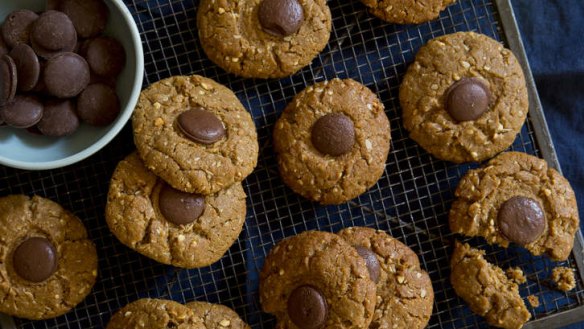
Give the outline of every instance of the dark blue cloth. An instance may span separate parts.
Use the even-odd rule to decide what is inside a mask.
[[[584,0],[512,0],[513,5],[533,74],[558,156],[563,173],[570,182],[575,191],[581,216],[579,217],[584,218],[584,164]],[[584,323],[568,326],[566,329],[584,329]]]

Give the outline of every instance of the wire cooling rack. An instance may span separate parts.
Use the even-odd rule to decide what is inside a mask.
[[[14,319],[17,328],[104,328],[113,313],[126,304],[141,297],[164,298],[184,302],[199,300],[225,304],[233,308],[254,328],[274,328],[275,319],[261,311],[258,294],[259,274],[265,256],[276,242],[287,236],[314,229],[336,232],[344,227],[362,225],[384,230],[408,245],[419,255],[422,265],[430,274],[435,292],[434,312],[428,328],[488,328],[480,317],[473,315],[463,301],[455,295],[449,281],[449,257],[455,237],[449,231],[447,218],[454,191],[460,178],[472,165],[456,165],[436,160],[408,138],[402,124],[397,91],[404,72],[420,47],[434,37],[459,31],[478,31],[510,45],[522,55],[508,0],[461,0],[444,11],[436,21],[414,26],[402,26],[387,24],[369,15],[358,0],[330,0],[334,27],[328,46],[312,64],[290,78],[265,81],[235,78],[208,61],[199,44],[195,20],[198,1],[125,0],[140,30],[145,53],[145,85],[173,75],[201,74],[230,87],[252,114],[257,127],[261,149],[257,169],[245,181],[248,209],[245,227],[240,237],[222,259],[209,267],[192,270],[182,270],[156,263],[123,246],[110,233],[105,223],[104,212],[109,179],[118,161],[134,150],[129,124],[110,145],[92,157],[76,165],[51,171],[33,172],[0,167],[0,195],[18,193],[42,195],[60,203],[82,219],[98,249],[100,274],[92,293],[78,306],[66,315],[51,320],[32,322]],[[353,201],[337,206],[319,206],[300,197],[284,186],[279,176],[271,139],[273,125],[288,102],[308,85],[335,77],[356,79],[375,91],[385,105],[392,129],[392,143],[384,174],[372,189]],[[556,291],[549,277],[554,266],[561,265],[575,268],[582,262],[572,256],[567,262],[555,263],[544,257],[533,257],[520,249],[489,247],[477,238],[470,243],[487,250],[487,259],[503,267],[520,266],[529,280],[521,286],[521,296],[536,295],[540,302],[540,307],[530,308],[533,320],[526,328],[554,327],[584,318],[584,288],[580,271],[575,289],[567,293]],[[512,149],[544,157],[557,165],[540,107],[534,106]],[[531,83],[532,105],[539,103]],[[581,241],[579,237],[575,250],[581,250]]]

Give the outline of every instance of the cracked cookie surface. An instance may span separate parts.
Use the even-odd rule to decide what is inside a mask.
[[[186,304],[187,307],[191,309],[198,318],[201,318],[206,329],[250,329],[250,326],[242,320],[236,312],[229,307],[219,304],[195,301]]]
[[[351,79],[334,79],[330,81],[321,82],[307,88],[298,94],[288,105],[275,125],[273,136],[275,150],[278,156],[279,169],[283,180],[294,191],[311,200],[324,204],[338,204],[357,197],[376,183],[383,173],[390,146],[390,125],[382,104],[374,93],[366,87]],[[312,138],[313,127],[318,120],[331,113],[341,114],[351,119],[354,126],[354,143],[347,153],[336,156],[324,154],[315,147]]]
[[[195,75],[190,76],[175,76],[156,82],[142,92],[132,118],[134,140],[140,156],[148,168],[176,189],[187,192],[194,192],[204,194],[213,194],[235,183],[240,182],[251,173],[257,164],[258,152],[258,142],[254,123],[250,115],[232,91],[210,79]],[[191,140],[179,127],[178,119],[184,113],[200,107],[221,121],[224,129],[224,137],[211,144],[204,144]]]
[[[298,0],[304,12],[304,21],[297,32],[285,37],[276,36],[264,31],[260,22],[258,12],[262,0],[242,0],[238,1],[218,0],[201,0],[197,14],[197,23],[200,42],[209,59],[227,71],[236,75],[248,78],[282,78],[293,74],[310,63],[324,48],[328,42],[331,31],[331,15],[330,10],[325,0]]]
[[[370,279],[367,267],[365,262],[353,247],[336,234],[316,231],[308,231],[285,239],[275,245],[266,258],[260,276],[260,302],[264,311],[273,315],[278,319],[277,328],[299,328],[291,318],[289,311],[291,307],[291,295],[301,287],[312,287],[321,294],[325,302],[325,306],[320,308],[324,315],[322,325],[328,328],[368,328],[372,318],[375,306],[375,283]]]
[[[205,326],[201,318],[194,313],[191,309],[179,303],[169,300],[143,298],[128,304],[116,312],[110,320],[106,328],[111,329],[141,328],[148,329],[172,328],[183,329],[205,329]]]
[[[418,329],[425,328],[432,314],[434,295],[431,280],[427,272],[421,269],[417,255],[407,246],[384,232],[364,227],[350,227],[337,233],[352,246],[360,246],[372,251],[376,255],[381,269],[377,285],[377,302],[371,328],[405,328]]]
[[[528,98],[524,75],[520,65],[513,53],[498,42],[490,37],[472,32],[459,32],[433,39],[420,49],[414,61],[409,67],[401,85],[399,96],[402,109],[404,126],[410,132],[410,137],[429,153],[440,159],[458,163],[484,160],[492,157],[510,146],[524,123],[528,112]],[[448,92],[455,82],[470,78],[474,78],[485,86],[490,94],[488,107],[484,113],[475,120],[457,121],[447,111],[447,102]]]
[[[451,257],[451,283],[457,295],[461,297],[470,307],[473,312],[485,318],[490,325],[508,329],[519,329],[530,319],[531,315],[527,309],[519,293],[518,285],[507,278],[502,269],[487,262],[484,258],[485,251],[472,248],[467,244],[456,241],[454,251]]]
[[[237,183],[215,194],[204,197],[204,209],[201,215],[192,222],[180,225],[165,217],[160,206],[160,194],[167,184],[147,169],[135,152],[119,163],[111,179],[106,208],[106,221],[112,233],[125,245],[148,257],[162,263],[184,268],[191,268],[207,266],[219,260],[239,236],[245,221],[246,211],[246,196],[241,184]]]
[[[0,198],[0,312],[18,317],[36,320],[52,318],[63,314],[72,309],[89,294],[95,282],[97,274],[97,255],[95,246],[88,238],[86,230],[81,220],[54,202],[38,196],[11,195]],[[30,263],[19,276],[20,261],[16,255],[21,246],[32,238],[48,241],[41,251],[36,250],[34,259],[36,264],[48,264],[45,247],[52,244],[50,254],[55,256],[53,271],[44,273],[49,276],[40,281],[22,278],[22,274],[31,275],[36,271],[43,270]],[[36,258],[44,252],[46,257]]]
[[[372,14],[385,21],[393,23],[404,24],[417,24],[429,21],[437,18],[441,12],[449,5],[455,2],[457,0],[371,0],[361,0],[369,9]]]
[[[469,171],[460,181],[455,193],[455,200],[452,205],[449,216],[450,231],[468,236],[482,236],[491,244],[497,244],[507,248],[511,241],[502,233],[499,218],[499,213],[503,204],[512,198],[519,196],[529,198],[538,203],[545,219],[543,229],[540,235],[531,242],[522,246],[535,255],[540,255],[545,253],[554,260],[566,260],[573,247],[575,233],[579,226],[579,217],[575,195],[569,183],[559,172],[549,167],[545,160],[521,152],[507,152],[499,155],[491,160],[481,168]]]

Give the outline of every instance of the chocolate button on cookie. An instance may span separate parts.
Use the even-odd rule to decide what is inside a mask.
[[[249,325],[243,321],[235,311],[228,307],[223,305],[197,301],[188,303],[185,306],[192,310],[196,317],[203,319],[204,328],[211,329],[250,329]]]
[[[405,328],[418,329],[425,328],[432,314],[434,295],[431,280],[427,272],[421,269],[417,255],[404,244],[384,232],[364,227],[353,227],[341,230],[338,234],[350,244],[355,247],[359,254],[367,263],[371,279],[377,283],[377,302],[370,328]]]
[[[0,301],[0,312],[14,316],[33,320],[48,319],[64,314],[73,308],[89,294],[95,282],[97,274],[97,255],[95,247],[88,238],[83,222],[54,202],[37,196],[30,198],[23,195],[12,195],[0,198],[0,236],[2,240],[0,247]]]
[[[506,149],[512,144],[526,119],[528,108],[528,98],[524,75],[520,65],[512,52],[490,37],[472,32],[459,32],[433,39],[420,49],[414,62],[409,67],[401,85],[399,98],[403,113],[403,122],[411,137],[428,152],[440,159],[457,163],[486,160]]]
[[[213,194],[234,184],[240,182],[252,172],[257,163],[258,149],[257,135],[254,123],[250,115],[232,91],[210,79],[195,75],[171,77],[153,84],[142,92],[132,119],[134,138],[139,154],[148,168],[178,190],[203,194]]]
[[[77,100],[77,114],[82,121],[95,126],[105,126],[111,124],[118,116],[120,112],[120,101],[114,89],[107,85],[98,83],[89,85],[82,91]]]
[[[204,329],[213,327],[205,327],[202,316],[196,316],[190,308],[171,300],[154,299],[144,298],[135,301],[124,306],[113,315],[107,325],[106,329],[125,329],[132,328],[155,329],[165,328],[196,329]]]
[[[16,65],[14,61],[11,57],[7,55],[3,55],[0,59],[0,108],[13,101],[16,94],[17,86],[18,82]]]
[[[277,328],[300,328],[305,329],[328,328],[368,328],[373,316],[376,297],[375,283],[370,279],[366,263],[352,246],[336,234],[314,231],[307,231],[280,241],[270,252],[266,258],[260,276],[260,302],[264,311],[277,317]]]
[[[145,167],[137,154],[133,153],[119,163],[111,179],[106,208],[106,221],[111,231],[122,243],[144,255],[162,263],[184,268],[193,268],[207,266],[219,260],[239,236],[245,221],[246,209],[246,196],[240,183],[236,183],[213,195],[202,196],[178,191],[169,186]]]
[[[309,199],[325,204],[338,204],[357,197],[376,183],[383,173],[390,145],[390,125],[382,104],[372,91],[352,79],[335,79],[310,86],[300,93],[290,102],[276,123],[273,135],[274,139],[274,148],[277,153],[280,172],[285,183],[294,191]]]
[[[12,103],[10,103],[1,110],[4,121],[10,126],[17,128],[25,128],[32,127],[40,121],[43,115],[43,105],[37,97],[24,95],[25,96],[17,95]]]
[[[441,12],[448,6],[457,0],[361,0],[369,9],[372,14],[385,21],[393,23],[404,24],[417,24],[429,21],[437,18]]]
[[[14,61],[16,67],[17,77],[17,90],[23,92],[30,91],[37,85],[41,70],[40,62],[36,54],[32,48],[26,44],[19,44],[10,51],[10,56]]]
[[[534,156],[517,152],[509,152],[501,154],[488,162],[484,167],[469,171],[461,180],[455,192],[456,198],[452,205],[449,216],[450,230],[468,236],[482,236],[489,242],[506,247],[512,242],[524,247],[535,255],[546,254],[554,260],[566,260],[573,247],[575,233],[579,226],[579,217],[574,193],[568,181],[555,170],[549,167],[545,161]]]
[[[79,95],[88,85],[90,77],[89,67],[84,58],[72,52],[65,52],[49,59],[46,63],[43,74],[43,78],[47,91],[52,95],[59,98],[70,98]]]
[[[329,40],[331,29],[331,12],[325,0],[246,0],[238,2],[226,1],[204,0],[198,5],[197,24],[202,47],[210,60],[227,71],[239,76],[251,78],[279,78],[291,75],[308,65],[324,48]]]
[[[102,33],[105,29],[109,15],[109,11],[107,6],[103,0],[61,0],[58,5],[58,9],[66,14],[71,20],[80,38],[87,38],[94,37]]]
[[[66,136],[75,132],[79,126],[79,120],[75,112],[75,103],[71,100],[60,100],[50,100],[45,102],[44,105],[43,116],[36,126],[43,135],[57,137]]]
[[[9,14],[2,25],[2,35],[3,39],[10,48],[13,48],[19,44],[24,43],[28,43],[29,41],[32,24],[38,19],[39,15],[38,15],[32,11],[25,9],[17,10]]]

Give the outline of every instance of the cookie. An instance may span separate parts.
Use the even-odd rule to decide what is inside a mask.
[[[52,318],[64,314],[73,308],[89,294],[95,282],[97,274],[97,255],[95,245],[88,239],[86,230],[82,222],[55,202],[38,196],[11,195],[0,198],[0,301],[0,312],[14,316],[34,320]]]
[[[191,309],[179,303],[169,300],[143,298],[128,304],[116,312],[112,317],[107,325],[106,329],[115,329],[138,328],[151,329],[168,328],[191,329],[205,329],[202,319],[194,314]]]
[[[245,221],[246,209],[246,196],[241,184],[237,183],[213,195],[205,196],[177,191],[145,168],[137,154],[133,153],[119,163],[111,179],[106,206],[106,221],[112,233],[125,245],[150,258],[162,263],[184,268],[193,268],[207,266],[219,260],[239,236]]]
[[[364,227],[351,227],[337,232],[343,239],[356,248],[358,252],[366,261],[371,279],[377,283],[377,302],[371,328],[409,328],[414,329],[426,327],[432,313],[434,295],[431,280],[428,274],[421,269],[417,255],[405,245],[384,232]]]
[[[484,258],[484,251],[472,248],[467,244],[456,241],[455,248],[451,258],[451,283],[457,295],[461,297],[469,306],[473,312],[485,318],[488,324],[492,326],[509,329],[519,329],[530,319],[531,315],[527,309],[519,293],[518,285],[506,277],[502,269],[487,262]]]
[[[523,72],[519,63],[512,52],[490,37],[472,32],[460,32],[433,39],[420,49],[413,64],[410,65],[400,87],[399,97],[403,113],[404,127],[409,131],[410,137],[429,153],[440,159],[458,163],[486,160],[509,147],[514,141],[526,118],[528,110],[528,96]]]
[[[237,2],[222,0],[201,0],[197,14],[197,23],[201,45],[209,59],[228,72],[247,78],[282,78],[293,74],[309,64],[324,48],[328,42],[331,31],[331,12],[325,0],[246,0]]]
[[[225,305],[194,301],[186,304],[186,306],[194,312],[195,316],[202,319],[205,328],[210,329],[250,329],[250,326],[241,319],[237,313]]]
[[[372,14],[381,19],[388,22],[400,24],[418,24],[436,19],[445,8],[457,0],[371,0],[361,0],[369,9]]]
[[[307,231],[281,241],[272,249],[266,258],[260,276],[260,301],[264,311],[275,316],[278,321],[277,328],[296,328],[313,329],[322,327],[331,328],[368,328],[372,318],[375,306],[375,284],[371,279],[365,262],[355,249],[336,234],[314,231]]]
[[[147,167],[179,191],[213,194],[235,183],[240,182],[251,173],[257,164],[258,150],[257,134],[252,118],[232,91],[210,79],[195,75],[171,77],[155,83],[142,92],[132,118],[135,143],[140,155]]]
[[[545,160],[524,153],[514,152],[506,152],[489,161],[484,167],[470,171],[461,179],[455,193],[456,198],[451,207],[449,221],[451,231],[468,236],[482,236],[490,243],[506,247],[512,242],[525,248],[535,255],[546,254],[554,260],[563,260],[567,259],[573,247],[575,233],[579,226],[579,217],[574,193],[568,181],[558,172],[548,166]]]
[[[315,84],[299,93],[286,108],[276,123],[273,135],[275,151],[277,151],[279,168],[283,180],[294,191],[311,200],[326,204],[338,204],[357,197],[376,183],[383,173],[390,146],[390,125],[382,104],[373,92],[356,81],[349,79],[336,79]]]

